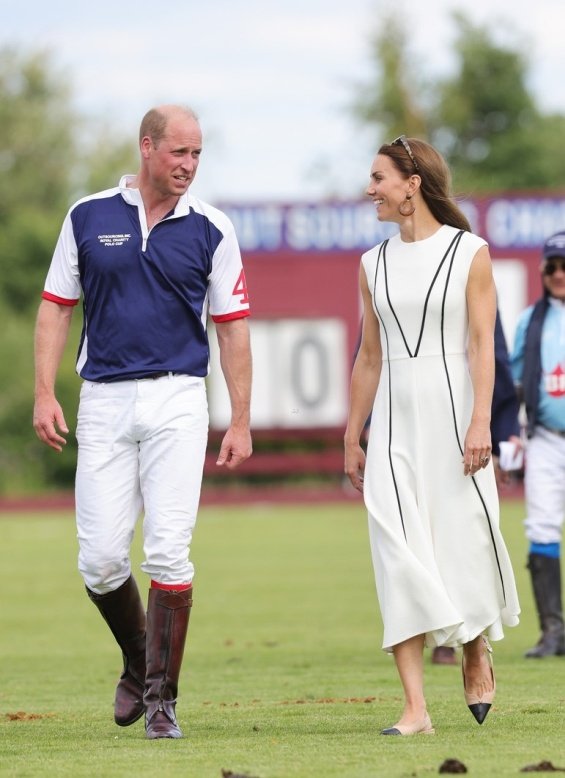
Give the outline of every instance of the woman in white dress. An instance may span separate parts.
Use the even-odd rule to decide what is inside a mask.
[[[381,147],[373,163],[367,193],[375,203],[378,220],[398,223],[399,233],[363,255],[359,277],[364,306],[362,339],[352,373],[350,409],[345,439],[345,469],[353,485],[363,493],[369,516],[369,531],[377,589],[384,627],[383,648],[393,653],[405,695],[404,711],[396,724],[383,730],[382,734],[403,735],[434,733],[423,692],[423,645],[463,647],[463,678],[465,699],[476,720],[482,725],[494,698],[495,684],[488,640],[503,639],[502,625],[517,625],[519,606],[511,564],[499,527],[498,498],[491,456],[490,413],[494,378],[494,334],[496,299],[487,242],[470,232],[469,222],[450,196],[450,173],[442,156],[428,143],[403,136]],[[359,441],[369,413],[372,419],[366,457]]]

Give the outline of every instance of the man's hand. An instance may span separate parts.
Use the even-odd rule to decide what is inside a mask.
[[[33,425],[39,440],[60,453],[66,442],[65,435],[69,432],[62,409],[55,396],[55,381],[58,368],[61,361],[69,330],[74,306],[61,304],[43,298],[38,311],[35,334],[35,402],[33,416]]]
[[[234,469],[251,456],[252,450],[252,443],[250,431],[247,427],[230,427],[223,438],[218,458],[216,463],[219,467],[225,465],[229,470]]]
[[[69,431],[65,421],[63,412],[61,407],[54,396],[48,398],[36,399],[34,407],[33,424],[36,433],[39,439],[44,443],[55,450],[61,452],[63,447],[67,441],[58,431],[66,435]]]

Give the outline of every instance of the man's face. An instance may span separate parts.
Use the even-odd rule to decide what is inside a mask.
[[[198,122],[192,118],[181,114],[170,117],[164,137],[155,146],[149,137],[142,138],[141,148],[151,186],[158,195],[165,197],[171,196],[179,197],[187,191],[196,174],[202,147],[202,135]]]
[[[542,263],[541,269],[543,284],[552,297],[565,301],[565,257],[550,257]]]

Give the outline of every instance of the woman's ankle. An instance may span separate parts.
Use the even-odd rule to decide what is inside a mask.
[[[479,635],[473,640],[463,644],[463,655],[466,660],[475,661],[480,661],[484,653],[485,647],[483,636]]]
[[[419,721],[425,719],[427,715],[427,708],[425,702],[416,704],[406,705],[402,714],[401,720],[412,721]]]

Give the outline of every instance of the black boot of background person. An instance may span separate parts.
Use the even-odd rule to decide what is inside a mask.
[[[143,695],[145,679],[146,617],[135,579],[131,576],[116,590],[102,595],[94,593],[86,587],[87,594],[97,607],[108,625],[122,651],[123,661],[123,671],[116,688],[114,707],[114,720],[120,726],[128,726],[136,722],[144,713]]]
[[[177,723],[175,712],[178,684],[192,602],[192,588],[181,591],[161,590],[153,587],[149,593],[147,620],[147,667],[144,700],[146,711],[146,734],[148,739],[167,738],[181,738],[183,734]]]
[[[533,553],[528,556],[528,567],[530,571],[534,596],[542,634],[536,646],[526,652],[525,657],[530,658],[543,658],[549,656],[565,656],[565,631],[563,617],[561,591],[561,578],[560,559]]]

